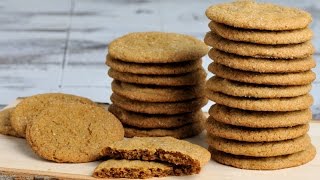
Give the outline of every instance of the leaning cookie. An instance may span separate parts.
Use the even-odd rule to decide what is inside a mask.
[[[0,134],[12,136],[17,137],[22,137],[17,133],[16,132],[13,128],[12,128],[10,119],[10,115],[14,109],[15,108],[6,108],[8,109],[1,110],[0,113]]]
[[[185,169],[189,171],[183,173],[188,174],[192,174],[199,173],[201,169],[210,159],[210,154],[207,150],[200,146],[191,143],[186,141],[180,140],[170,137],[134,137],[134,138],[122,140],[114,143],[106,147],[101,151],[101,155],[105,156],[109,158],[120,158],[130,160],[158,161],[181,166],[188,166],[192,168]]]

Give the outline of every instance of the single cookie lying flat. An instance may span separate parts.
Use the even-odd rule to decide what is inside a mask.
[[[216,150],[214,148],[210,147],[209,146],[209,151],[210,151],[212,155],[212,159],[222,164],[244,169],[267,170],[272,170],[293,167],[305,164],[315,158],[316,152],[315,146],[311,145],[305,150],[297,153],[286,155],[271,157],[253,157],[233,155]]]
[[[226,95],[222,93],[218,93],[210,90],[207,93],[207,98],[219,104],[224,105],[230,107],[246,110],[257,111],[292,111],[303,110],[308,108],[312,105],[313,101],[313,97],[309,94],[304,95],[295,97],[287,98],[275,98],[269,99],[261,98],[254,98],[238,97]]]
[[[130,160],[158,161],[164,162],[176,165],[187,166],[191,166],[190,172],[185,172],[185,174],[190,174],[199,173],[201,169],[210,159],[210,154],[207,150],[200,146],[191,143],[186,141],[180,140],[170,137],[135,137],[133,138],[127,139],[120,141],[114,143],[107,147],[102,150],[101,155],[111,158],[120,158]]]
[[[173,33],[155,32],[138,32],[136,33],[131,33],[116,39],[109,44],[108,48],[108,52],[110,56],[120,60],[128,62],[145,63],[162,63],[179,62],[199,59],[207,53],[208,47],[201,41],[191,36]]]
[[[241,83],[234,81],[232,81],[214,76],[209,79],[206,83],[206,87],[207,89],[215,92],[219,92],[225,94],[233,96],[243,97],[266,98],[271,98],[290,97],[294,97],[302,95],[308,94],[312,87],[311,84],[298,86],[272,86],[252,84]]]
[[[306,85],[312,83],[313,80],[315,80],[316,76],[314,72],[310,71],[301,72],[297,73],[261,73],[245,71],[235,69],[227,67],[223,65],[216,63],[211,63],[208,68],[209,71],[215,74],[220,77],[227,79],[241,82],[258,84],[271,85]]]
[[[94,105],[96,104],[92,101],[86,98],[78,96],[68,94],[58,93],[47,93],[45,94],[40,94],[28,97],[29,98],[24,99],[19,103],[11,114],[10,121],[11,119],[11,124],[13,128],[21,137],[25,137],[25,133],[27,124],[30,122],[44,109],[57,101],[73,102],[77,102],[85,104],[90,104]]]
[[[10,115],[14,109],[15,108],[9,108],[7,109],[1,110],[0,113],[0,134],[13,136],[16,137],[20,137],[14,130],[11,125],[10,116]]]
[[[94,171],[93,176],[97,178],[123,178],[138,179],[142,179],[156,177],[164,177],[174,175],[183,175],[183,173],[174,173],[177,172],[174,167],[167,164],[156,162],[149,161],[131,160],[117,160],[112,159],[105,161],[98,165]],[[177,168],[178,169],[181,171],[181,169]]]
[[[223,123],[238,126],[250,127],[255,128],[269,128],[286,127],[290,127],[303,124],[307,124],[312,118],[312,113],[310,108],[298,111],[280,112],[272,112],[250,111],[242,110],[225,106],[218,104],[214,104],[209,110],[209,115],[213,117],[216,120]]]
[[[267,141],[265,142],[275,141],[279,141],[297,138],[307,133],[309,126],[308,124],[299,125],[291,127],[275,128],[261,128],[259,129],[243,127],[230,125],[221,123],[217,121],[211,117],[209,117],[206,123],[206,127],[208,134],[215,136],[221,137],[222,138],[235,140],[249,142],[260,142]]]
[[[115,59],[108,55],[107,57],[106,64],[111,68],[120,72],[132,73],[135,74],[156,75],[167,75],[178,74],[182,74],[194,71],[200,68],[201,68],[202,63],[202,59],[196,60],[173,63],[164,63],[160,64],[150,63],[134,63],[126,62],[119,60]]]
[[[212,21],[211,21],[208,26],[213,31],[220,36],[227,39],[235,41],[249,42],[253,43],[262,44],[274,44],[272,45],[281,44],[295,44],[305,42],[311,39],[313,35],[312,30],[309,28],[297,29],[293,30],[281,31],[276,31],[254,30],[237,28],[223,24]]]
[[[250,156],[255,157],[267,157],[284,155],[296,153],[307,149],[311,145],[311,141],[309,135],[304,135],[300,137],[293,139],[281,141],[267,142],[245,142],[227,139],[222,138],[215,136],[210,136],[210,134],[207,138],[207,142],[209,146],[217,150],[236,155]]]
[[[159,137],[170,136],[178,139],[182,139],[190,137],[195,136],[201,133],[204,129],[205,121],[205,117],[198,122],[196,122],[184,125],[180,127],[173,128],[167,129],[145,129],[129,126],[124,125],[125,135],[125,137],[129,138],[136,137]]]
[[[147,102],[174,102],[188,100],[205,96],[204,87],[204,83],[202,84],[192,86],[178,87],[169,87],[149,86],[123,82],[114,80],[111,85],[112,87],[113,92],[117,94],[132,100],[135,100]]]
[[[129,73],[125,73],[117,71],[113,69],[109,69],[108,74],[111,77],[117,80],[124,82],[140,84],[152,85],[169,86],[184,86],[202,84],[206,76],[206,74],[205,70],[201,68],[195,71],[188,73],[176,75],[140,75]]]
[[[312,20],[311,15],[307,12],[294,8],[285,7],[268,3],[260,3],[253,1],[236,1],[231,3],[223,3],[216,5],[210,6],[206,11],[206,16],[213,21],[229,25],[230,26],[248,29],[273,30],[290,30],[306,28]]]
[[[127,111],[113,104],[111,104],[108,110],[113,114],[124,124],[130,125],[131,126],[143,128],[147,129],[162,128],[171,128],[180,127],[184,125],[196,122],[198,122],[203,119],[205,119],[204,113],[200,110],[192,112],[182,114],[172,115],[159,115],[155,114],[151,115],[149,114],[137,113],[129,111]]]
[[[244,42],[237,42],[222,38],[213,32],[208,32],[204,38],[204,42],[208,45],[214,48],[222,51],[239,55],[244,56],[248,56],[258,58],[282,59],[305,58],[313,54],[315,50],[311,42],[309,41],[302,43],[298,44],[280,45],[268,45],[256,44]]]
[[[124,137],[124,130],[120,121],[113,115],[104,109],[96,105],[84,104],[77,102],[64,102],[56,102],[43,110],[35,117],[33,121],[28,124],[26,132],[26,138],[33,151],[41,157],[48,160],[58,162],[69,162],[74,163],[94,161],[101,158],[100,151],[105,147],[116,141],[122,140]]]
[[[151,114],[178,114],[190,112],[195,111],[200,109],[207,103],[207,99],[205,98],[198,98],[190,100],[177,102],[165,102],[161,103],[149,102],[145,102],[133,100],[120,96],[114,93],[113,93],[110,98],[113,103],[118,106],[126,110],[135,112]]]
[[[246,71],[258,72],[265,73],[279,73],[300,72],[307,71],[315,67],[316,64],[314,58],[311,56],[305,58],[288,60],[286,59],[270,59],[256,58],[241,56],[236,55],[217,50],[213,48],[208,53],[210,58],[214,60],[214,62],[224,65],[231,68]]]

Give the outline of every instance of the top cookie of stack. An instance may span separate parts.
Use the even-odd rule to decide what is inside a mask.
[[[207,33],[204,40],[206,44],[213,47],[209,52],[209,57],[214,60],[209,66],[209,71],[215,74],[206,84],[206,93],[208,98],[216,103],[209,111],[210,116],[206,126],[208,134],[207,142],[212,153],[212,158],[221,163],[245,169],[278,169],[301,165],[313,159],[315,151],[307,134],[309,121],[312,115],[310,109],[313,99],[308,93],[311,89],[311,84],[316,75],[310,70],[316,65],[312,56],[314,49],[311,43],[312,33],[308,26],[312,20],[310,14],[301,10],[264,3],[257,3],[253,1],[235,1],[237,2],[220,4],[209,7],[206,12],[207,17],[212,21],[208,24],[211,31]]]
[[[206,74],[202,66],[202,62],[201,58],[207,53],[208,49],[204,43],[190,36],[172,33],[154,32],[141,32],[137,33],[131,33],[117,39],[110,43],[106,64],[111,67],[108,73],[113,79],[112,86],[113,93],[111,97],[112,104],[109,109],[114,114],[124,123],[126,137],[141,136],[172,136],[178,138],[190,137],[199,133],[203,130],[204,116],[200,109],[207,103],[204,93],[204,85]]]

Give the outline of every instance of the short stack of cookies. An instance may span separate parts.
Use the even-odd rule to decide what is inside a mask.
[[[206,74],[202,66],[202,62],[201,58],[207,53],[208,49],[204,43],[191,36],[173,33],[155,32],[141,32],[137,33],[131,33],[116,39],[109,45],[106,63],[110,68],[108,72],[109,76],[113,78],[112,87],[113,93],[111,97],[112,105],[108,108],[124,125],[126,137],[143,136],[151,136],[155,137],[170,136],[177,138],[184,138],[193,136],[199,134],[204,128],[205,117],[201,109],[207,102],[204,91],[204,87]]]
[[[315,74],[310,70],[315,67],[315,62],[312,56],[314,49],[311,43],[312,33],[308,26],[312,20],[310,14],[301,10],[264,3],[257,3],[253,1],[235,1],[237,2],[220,4],[209,7],[206,12],[207,17],[212,20],[209,24],[211,31],[207,33],[204,40],[207,45],[213,47],[209,52],[209,57],[214,60],[207,69],[215,75],[206,82],[206,93],[208,98],[216,103],[209,110],[209,116],[206,127],[208,133],[207,140],[213,159],[220,163],[240,168],[268,170],[286,168],[304,164],[312,160],[315,155],[315,149],[311,142],[310,138],[307,134],[309,127],[308,123],[312,117],[310,107],[314,100],[309,93]]]

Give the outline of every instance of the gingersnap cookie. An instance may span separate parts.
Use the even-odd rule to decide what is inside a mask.
[[[234,155],[220,151],[213,149],[215,148],[209,147],[209,151],[211,152],[212,158],[214,160],[222,164],[223,164],[243,169],[267,170],[271,170],[280,169],[298,166],[305,164],[309,162],[314,158],[316,154],[316,150],[314,146],[310,145],[307,149],[293,154],[285,155],[270,157],[253,157]]]
[[[205,119],[203,116],[203,119],[200,119],[199,122],[195,122],[181,126],[182,127],[168,128],[169,129],[164,128],[160,128],[148,129],[137,127],[129,126],[124,124],[125,137],[129,138],[136,137],[160,137],[169,136],[174,137],[178,139],[182,139],[198,135],[199,134],[204,130],[204,125]]]
[[[315,67],[316,64],[314,58],[311,56],[305,58],[288,60],[286,59],[273,59],[255,58],[235,55],[235,54],[226,53],[212,48],[208,54],[210,58],[214,60],[214,62],[224,65],[231,68],[246,71],[258,72],[263,73],[280,73],[301,72],[310,70]]]
[[[12,136],[16,137],[20,137],[14,130],[11,125],[10,116],[10,115],[14,109],[15,108],[6,108],[8,109],[1,110],[0,113],[0,134]]]
[[[246,56],[258,58],[283,59],[288,59],[305,58],[312,55],[315,51],[311,41],[309,41],[297,44],[279,45],[272,45],[256,44],[245,42],[239,42],[233,41],[223,38],[219,36],[213,32],[208,32],[205,37],[204,41],[207,45],[219,50],[226,52],[243,56]]]
[[[295,44],[305,42],[311,40],[313,33],[311,29],[307,27],[302,29],[298,29],[282,31],[269,31],[246,29],[237,28],[223,24],[212,21],[208,25],[210,29],[223,38],[235,41],[247,42],[261,44],[271,44],[275,45],[280,44]]]
[[[108,160],[103,162],[96,167],[93,174],[93,177],[100,178],[122,178],[139,179],[143,179],[155,177],[164,177],[174,175],[183,175],[183,173],[174,173],[179,171],[173,169],[178,168],[181,172],[181,169],[176,167],[171,166],[168,164],[150,161],[130,160],[118,160],[110,159]]]
[[[119,141],[114,143],[106,147],[101,151],[101,155],[105,156],[108,158],[134,160],[155,161],[167,163],[180,166],[189,166],[192,168],[188,168],[189,172],[183,172],[186,174],[190,174],[199,173],[202,167],[207,164],[210,159],[210,153],[204,148],[198,145],[183,140],[179,140],[172,137],[136,137],[132,138]]]
[[[309,124],[298,125],[296,126],[290,127],[268,128],[258,128],[260,129],[230,125],[221,123],[217,121],[210,116],[209,117],[206,123],[206,128],[207,132],[211,135],[216,136],[227,139],[249,142],[260,142],[267,141],[265,142],[275,141],[279,141],[297,138],[307,133],[309,128]]]
[[[208,92],[207,90],[207,98],[219,104],[221,104],[226,106],[245,110],[260,111],[294,111],[306,109],[310,107],[312,105],[313,101],[313,97],[309,94],[304,95],[295,97],[287,98],[274,98],[270,99],[260,98],[253,98],[239,97],[231,96],[221,93],[214,92],[209,90]]]
[[[123,82],[115,80],[114,80],[111,85],[112,89],[113,92],[117,94],[132,100],[135,100],[147,102],[174,102],[188,100],[205,96],[204,87],[204,82],[201,84],[193,86],[177,87],[169,87],[149,86]]]
[[[137,113],[125,110],[113,104],[111,105],[110,105],[108,110],[113,114],[124,124],[131,126],[148,129],[161,128],[174,128],[183,126],[191,123],[198,122],[205,118],[204,113],[200,110],[192,112],[182,114],[172,115],[167,115],[147,114]]]
[[[272,112],[254,111],[250,111],[233,108],[218,104],[214,104],[209,110],[209,115],[213,117],[217,121],[223,123],[237,126],[241,126],[255,128],[269,128],[286,127],[290,127],[303,124],[307,124],[312,118],[312,113],[310,108],[302,110],[297,111],[279,112]]]
[[[85,104],[90,104],[94,105],[95,103],[92,101],[86,98],[78,96],[68,94],[58,93],[47,93],[45,94],[40,94],[28,97],[28,98],[22,100],[16,107],[11,114],[10,121],[11,119],[11,124],[13,128],[21,137],[25,137],[25,132],[27,124],[31,121],[44,109],[49,106],[50,106],[56,102],[56,101],[77,102]]]
[[[116,141],[122,140],[124,137],[124,130],[120,121],[113,115],[99,106],[73,101],[66,102],[58,101],[43,110],[35,117],[33,121],[28,124],[26,131],[26,138],[29,144],[35,153],[44,159],[56,162],[64,162],[77,163],[94,161],[101,158],[100,151],[105,147]]]
[[[294,97],[307,94],[309,93],[312,87],[311,84],[306,85],[294,86],[279,86],[251,84],[243,83],[238,82],[225,79],[216,76],[212,76],[206,83],[206,89],[210,90],[211,91],[218,92],[229,95],[234,96],[243,97],[266,98],[273,98],[290,97]]]
[[[206,76],[206,71],[202,68],[195,71],[188,73],[176,75],[144,75],[120,72],[113,69],[109,69],[108,74],[108,75],[114,79],[124,82],[140,84],[152,85],[169,86],[184,86],[202,84]]]
[[[107,55],[107,57],[106,64],[111,68],[120,72],[131,73],[135,74],[156,75],[164,75],[181,74],[188,73],[196,70],[202,67],[202,59],[173,63],[164,63],[160,64],[152,63],[134,63],[126,62],[116,59],[112,58],[111,56]]]
[[[223,3],[211,6],[206,10],[206,16],[213,21],[228,25],[234,27],[242,28],[247,29],[270,30],[274,31],[277,30],[289,30],[302,29],[307,27],[311,23],[312,19],[311,15],[309,13],[299,9],[286,7],[268,3],[260,3],[253,1],[236,1],[229,3]]]
[[[312,83],[313,80],[315,80],[316,76],[314,72],[310,71],[301,72],[295,73],[261,73],[245,71],[235,69],[227,67],[223,65],[216,63],[211,63],[208,68],[209,71],[215,74],[220,77],[227,79],[241,82],[258,84],[271,85],[283,85],[287,86],[292,85],[306,85]]]
[[[180,62],[199,59],[207,54],[208,48],[203,42],[193,37],[192,36],[174,33],[156,32],[138,32],[136,33],[130,33],[121,37],[116,39],[109,44],[108,48],[108,52],[111,57],[127,62],[146,63],[163,63]]]
[[[285,140],[281,141],[267,142],[245,142],[234,140],[226,139],[215,136],[210,136],[212,135],[207,136],[207,142],[209,146],[219,151],[236,155],[250,156],[255,157],[267,157],[285,155],[296,153],[307,149],[311,144],[311,138],[306,134],[294,139]]]
[[[163,103],[155,102],[145,102],[133,100],[123,97],[114,93],[113,93],[110,98],[113,103],[114,104],[126,110],[135,112],[151,114],[178,114],[195,111],[200,109],[207,103],[207,99],[205,98],[198,98],[190,100],[177,102],[161,102]]]

